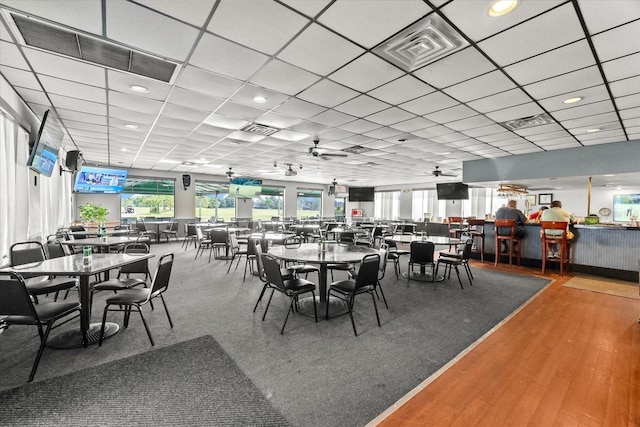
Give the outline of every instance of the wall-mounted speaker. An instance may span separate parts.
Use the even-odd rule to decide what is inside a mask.
[[[81,155],[80,151],[75,150],[73,151],[68,151],[66,157],[65,164],[66,168],[72,171],[75,171],[79,169],[81,165]]]
[[[182,177],[183,186],[185,190],[191,185],[191,179],[190,175],[186,174],[183,174]]]

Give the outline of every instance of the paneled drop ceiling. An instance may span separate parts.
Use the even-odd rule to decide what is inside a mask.
[[[39,118],[50,108],[58,115],[65,132],[64,149],[81,151],[86,162],[121,167],[208,174],[223,179],[229,166],[238,174],[259,178],[321,183],[338,182],[349,185],[431,185],[438,180],[460,180],[463,160],[491,158],[640,139],[640,2],[635,0],[522,0],[513,12],[501,17],[488,16],[489,0],[439,0],[181,0],[0,0],[0,72]],[[322,153],[347,155],[314,157],[308,151],[317,135]],[[285,163],[298,167],[297,177],[284,177]],[[458,178],[431,175],[435,167]],[[151,78],[132,73],[146,67]],[[146,87],[147,93],[132,92],[133,85]],[[575,96],[582,99],[570,105],[562,102]],[[153,63],[170,71],[154,73]]]

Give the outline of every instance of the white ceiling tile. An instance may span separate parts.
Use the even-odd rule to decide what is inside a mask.
[[[280,4],[273,2],[246,0],[235,0],[230,2],[220,2],[207,28],[211,32],[238,43],[268,54],[273,55],[278,51],[297,33],[310,21]],[[242,25],[238,25],[237,16],[242,16]]]
[[[302,133],[305,133],[311,135],[317,135],[330,129],[330,126],[324,125],[319,123],[315,123],[310,121],[304,121],[296,125],[291,127],[291,130]]]
[[[566,46],[520,62],[505,68],[505,71],[517,82],[521,85],[524,85],[593,65],[595,60],[587,42],[585,41],[580,41]]]
[[[229,117],[219,114],[214,113],[209,116],[205,121],[206,124],[217,127],[225,129],[240,129],[250,122],[245,119],[238,119]],[[204,129],[200,131],[205,131]]]
[[[392,137],[402,133],[401,131],[391,128],[385,127],[384,127],[365,133],[364,135],[372,138],[383,139]]]
[[[421,117],[418,117],[391,125],[392,128],[404,131],[405,132],[413,132],[436,125],[437,124],[432,121]]]
[[[394,107],[384,110],[366,117],[366,119],[379,124],[384,125],[388,125],[406,120],[407,120],[416,116],[408,112],[395,107]]]
[[[414,72],[415,76],[435,87],[439,88],[443,88],[494,70],[497,68],[488,60],[474,47],[469,47],[463,50],[446,57],[428,65]],[[451,70],[456,70],[456,72],[451,72]]]
[[[295,98],[290,98],[281,104],[275,109],[277,112],[305,119],[313,116],[325,110],[325,107],[314,104]]]
[[[230,117],[234,117],[242,119],[250,120],[254,120],[258,117],[264,114],[265,110],[244,105],[228,101],[216,110],[217,113]]]
[[[368,94],[373,97],[394,105],[434,92],[433,88],[421,81],[410,75],[407,75],[377,88],[369,92]]]
[[[404,0],[400,8],[395,2],[389,1],[363,2],[357,1],[335,2],[319,17],[319,21],[323,24],[361,45],[367,48],[373,47],[415,21],[417,16],[424,16],[432,10],[423,2],[418,0]]]
[[[436,112],[425,115],[426,118],[435,122],[440,123],[445,123],[477,115],[477,112],[470,108],[464,105],[459,105],[446,109],[440,110]]]
[[[450,127],[438,125],[412,132],[414,134],[419,137],[428,138],[434,138],[453,133],[454,132]],[[452,143],[458,142],[459,140],[458,138],[456,141],[452,141]]]
[[[640,107],[635,107],[637,108],[632,108],[621,110],[620,113],[621,118],[624,119],[636,118],[640,117]]]
[[[298,97],[313,103],[329,107],[333,107],[357,96],[358,92],[326,79],[315,84],[298,95]]]
[[[113,105],[140,112],[150,114],[157,114],[164,103],[159,101],[125,93],[109,91],[109,101],[111,105]]]
[[[251,107],[258,108],[262,110],[266,110],[274,108],[283,102],[288,98],[288,95],[250,84],[245,84],[231,96],[228,100]],[[258,102],[254,101],[255,96],[260,96],[264,98],[264,102]]]
[[[496,134],[500,134],[504,132],[504,128],[501,125],[495,124],[485,126],[477,127],[472,129],[468,129],[463,131],[464,134],[470,137],[476,138],[484,136]]]
[[[47,92],[55,94],[84,99],[95,102],[106,103],[106,93],[105,88],[86,85],[67,80],[65,80],[43,75],[40,78],[41,83]]]
[[[640,52],[640,37],[637,36],[640,34],[640,20],[609,30],[595,36],[592,39],[600,61],[605,61],[623,56],[628,54]]]
[[[446,94],[439,92],[434,93],[430,94],[405,103],[400,105],[401,108],[418,115],[424,115],[443,109],[451,107],[459,103]]]
[[[288,64],[278,60],[272,60],[257,72],[250,80],[254,84],[290,95],[294,95],[309,87],[321,78],[314,74],[297,67]]]
[[[174,87],[167,101],[172,104],[189,107],[203,111],[214,111],[223,101],[222,99],[208,96],[200,93],[178,87]]]
[[[24,48],[24,52],[34,69],[39,70],[41,74],[47,75],[90,85],[102,87],[105,85],[105,73],[103,68],[94,66],[83,62],[33,49],[28,48]]]
[[[381,128],[380,125],[369,121],[360,119],[361,120],[356,120],[352,122],[342,125],[341,128],[350,132],[362,134]]]
[[[541,0],[522,2],[509,14],[499,17],[492,17],[488,15],[488,10],[492,2],[491,0],[486,0],[466,1],[456,0],[451,2],[441,9],[462,31],[475,41],[481,40],[493,34],[497,33],[554,7],[563,2],[563,0]]]
[[[321,75],[327,75],[363,53],[363,49],[330,31],[314,23],[289,44],[282,52],[278,54],[278,58],[302,68]]]
[[[356,117],[342,113],[332,110],[328,110],[315,116],[309,119],[312,121],[330,126],[339,126],[352,121],[356,119]]]
[[[574,119],[562,120],[561,123],[564,127],[568,129],[579,128],[589,128],[600,127],[601,124],[606,123],[618,122],[618,118],[614,111],[602,114],[598,114],[590,116],[576,118]]]
[[[535,83],[525,86],[524,89],[532,96],[539,99],[545,98],[598,85],[603,84],[602,76],[596,66],[593,66],[565,74]]]
[[[614,111],[614,107],[610,100],[603,101],[575,107],[568,109],[558,111],[553,113],[554,118],[560,121],[582,117],[605,113]]]
[[[332,1],[330,0],[316,0],[312,1],[304,0],[282,0],[282,2],[288,5],[306,15],[310,17],[314,17]]]
[[[517,105],[526,103],[531,101],[531,98],[524,93],[521,89],[517,88],[475,100],[467,103],[468,106],[482,113],[486,113],[492,111]]]
[[[637,93],[632,95],[616,98],[616,106],[622,110],[631,108],[640,107],[640,87]]]
[[[539,102],[546,110],[551,112],[575,107],[576,106],[597,102],[609,99],[609,94],[606,87],[602,85],[570,92],[540,100]],[[566,104],[562,101],[574,97],[580,97],[583,99],[575,103]]]
[[[0,65],[0,73],[7,79],[15,86],[25,88],[36,90],[41,90],[41,87],[37,80],[31,72],[24,70],[16,68],[8,67]]]
[[[199,27],[203,25],[216,2],[215,0],[189,0],[188,7],[184,7],[184,4],[173,0],[135,0],[139,3],[170,16]]]
[[[529,117],[540,114],[544,113],[544,110],[535,103],[531,102],[528,103],[492,112],[486,114],[486,116],[498,122],[503,122],[516,119]]]
[[[562,126],[557,123],[549,123],[547,124],[527,127],[518,129],[513,132],[517,134],[526,137],[533,135],[543,134],[560,130],[562,130]]]
[[[137,111],[134,111],[126,107],[120,107],[113,105],[109,109],[109,113],[110,117],[115,117],[120,119],[125,120],[133,121],[137,123],[152,124],[156,117],[157,117],[157,113],[154,114]]]
[[[143,7],[130,2],[118,1],[106,2],[106,37],[121,42],[130,46],[136,46],[145,51],[181,62],[185,60],[197,39],[198,30],[190,26]],[[144,26],[139,25],[140,21],[144,22]]]
[[[275,127],[281,129],[290,128],[300,123],[303,119],[288,116],[280,114],[270,111],[258,117],[257,122],[265,125]]]
[[[635,54],[630,55],[603,63],[603,69],[606,76],[609,81],[613,81],[626,78],[640,74],[640,52]]]
[[[493,122],[484,116],[479,115],[473,117],[467,118],[453,122],[447,123],[447,127],[458,131],[462,131],[488,125],[493,124]]]
[[[330,77],[333,80],[360,91],[365,92],[382,85],[401,76],[403,72],[396,68],[391,66],[381,59],[369,53],[367,53],[333,73]]]
[[[637,93],[640,86],[640,75],[637,76],[617,81],[610,83],[610,88],[614,96],[617,97],[625,96],[631,94]]]
[[[489,73],[444,89],[448,95],[461,101],[469,101],[511,89],[516,85],[500,71],[495,71]]]
[[[235,131],[230,134],[227,138],[231,139],[248,142],[258,142],[264,139],[266,137],[263,135],[257,134],[249,132],[239,131]]]
[[[551,140],[557,140],[561,138],[565,138],[570,137],[567,131],[563,130],[556,130],[558,131],[543,133],[540,134],[527,136],[526,139],[532,142],[546,141]]]
[[[164,108],[162,112],[163,115],[171,117],[178,120],[183,120],[193,122],[202,122],[209,114],[209,112],[178,105],[174,104],[167,103]]]
[[[73,98],[54,94],[50,94],[49,96],[53,104],[57,108],[63,108],[63,109],[79,111],[91,114],[106,115],[107,109],[105,104],[81,100],[82,99]]]
[[[224,98],[230,96],[241,87],[242,83],[240,81],[222,76],[194,67],[189,67],[183,70],[176,83],[178,86],[208,95]]]
[[[63,109],[61,108],[57,108],[58,115],[63,119],[68,119],[80,122],[96,124],[101,125],[106,125],[107,121],[105,116],[99,115],[90,114],[77,111]]]
[[[477,46],[495,60],[498,65],[505,66],[521,60],[578,40],[584,38],[585,36],[572,4],[568,3],[564,5],[485,40]]]
[[[2,52],[2,65],[25,70],[30,70],[24,58],[15,44],[4,41],[0,41],[0,52]]]
[[[268,56],[210,34],[204,34],[198,44],[189,61],[190,64],[230,77],[245,80],[251,76],[267,62]],[[224,62],[219,59],[224,57]]]
[[[334,108],[337,110],[355,116],[364,117],[390,107],[390,105],[365,95],[361,95]]]
[[[136,92],[136,95],[163,101],[165,100],[171,88],[169,84],[162,82],[138,76],[130,73],[120,72],[108,69],[107,74],[109,89],[125,93],[131,92],[130,86],[134,85],[141,86],[148,89],[147,93]]]
[[[640,18],[640,3],[635,1],[621,0],[593,1],[594,0],[578,0],[578,4],[590,34],[595,34],[633,20]]]
[[[626,140],[627,139],[623,137],[613,136],[614,137],[603,138],[591,140],[584,141],[580,141],[586,146],[591,145],[595,145],[609,143],[614,143],[621,142]]]

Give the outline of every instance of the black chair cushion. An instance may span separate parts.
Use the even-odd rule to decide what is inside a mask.
[[[343,280],[332,283],[330,286],[330,289],[339,292],[343,294],[357,294],[373,290],[373,285],[362,286],[356,290],[356,282],[353,280]]]
[[[294,279],[283,280],[284,285],[286,290],[293,293],[303,293],[315,290],[315,285],[310,281],[304,279],[298,278],[292,278]]]
[[[121,279],[113,279],[95,284],[93,287],[94,290],[118,290],[127,289],[139,285],[146,285],[146,281],[136,278],[123,278]]]
[[[35,279],[30,279],[26,284],[29,293],[33,295],[40,295],[55,292],[72,288],[78,285],[78,280],[74,278],[65,278],[61,277],[57,278],[43,280]]]
[[[38,304],[34,305],[37,314],[41,322],[46,322],[63,316],[71,312],[80,308],[80,304],[77,302],[69,302],[65,301],[63,302],[51,302]],[[8,324],[33,325],[38,323],[33,317],[25,316],[10,315],[5,317],[4,321]]]
[[[120,305],[124,305],[139,304],[145,301],[149,296],[151,289],[149,288],[140,288],[138,289],[127,289],[120,291],[116,294],[106,299],[106,304],[112,305],[113,304]]]

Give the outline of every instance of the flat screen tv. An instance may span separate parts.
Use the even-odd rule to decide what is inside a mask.
[[[374,187],[349,187],[348,191],[349,195],[349,202],[374,202],[375,198],[374,193]]]
[[[83,166],[76,176],[73,191],[76,193],[101,194],[122,193],[124,189],[125,184],[128,174],[127,170],[105,168],[103,167]]]
[[[233,178],[229,186],[229,197],[242,198],[252,198],[260,196],[262,189],[262,180],[250,178],[241,177]]]
[[[615,194],[613,197],[613,222],[630,222],[634,216],[636,220],[640,217],[640,194]]]
[[[452,183],[436,183],[437,191],[437,196],[438,200],[464,200],[469,199],[468,185],[461,182],[456,182]]]
[[[63,133],[61,129],[50,115],[50,111],[47,109],[43,117],[39,131],[31,149],[27,164],[32,170],[45,176],[50,177],[57,161],[59,151],[63,137]]]

